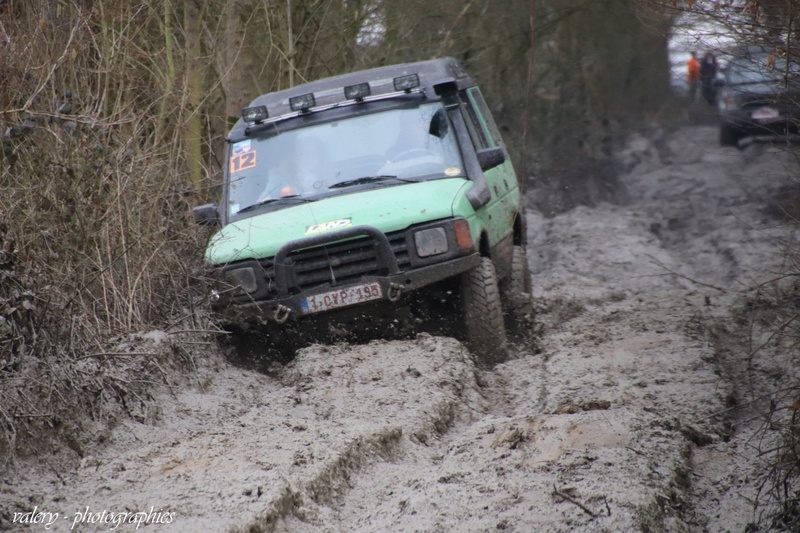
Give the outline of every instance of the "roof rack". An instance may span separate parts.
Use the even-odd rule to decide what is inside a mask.
[[[228,141],[238,140],[280,122],[323,111],[351,106],[367,102],[373,102],[410,96],[429,98],[435,98],[449,88],[461,89],[475,84],[455,58],[446,58],[375,68],[317,80],[288,89],[262,95],[254,99],[242,112],[242,116],[228,134]]]

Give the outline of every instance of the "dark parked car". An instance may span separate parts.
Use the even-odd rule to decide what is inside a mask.
[[[763,49],[748,50],[733,57],[723,71],[724,77],[717,82],[719,89],[717,104],[720,118],[720,144],[724,146],[729,145],[737,145],[740,139],[747,136],[762,135],[780,135],[788,133],[797,133],[800,122],[800,69],[796,63],[787,61],[785,57],[776,56]]]

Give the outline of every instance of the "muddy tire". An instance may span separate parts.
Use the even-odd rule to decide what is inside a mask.
[[[461,282],[462,290],[462,302],[466,341],[478,364],[485,367],[491,367],[507,359],[507,341],[500,295],[494,265],[490,259],[483,257],[479,265],[472,270],[463,274]]]
[[[500,288],[505,317],[505,322],[512,337],[517,340],[524,340],[530,338],[533,330],[533,324],[534,312],[532,298],[532,286],[529,266],[524,246],[517,245],[513,247],[511,271],[508,277],[501,282]]]

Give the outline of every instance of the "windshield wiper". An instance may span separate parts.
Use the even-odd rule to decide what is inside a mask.
[[[294,195],[290,196],[287,196],[275,198],[267,198],[245,207],[239,210],[237,213],[241,213],[262,206],[269,204],[288,203],[304,203],[317,201],[315,199],[302,197],[299,195]]]
[[[366,176],[340,182],[334,184],[329,186],[328,189],[342,188],[352,186],[385,181],[389,181],[393,180],[410,183],[416,183],[419,181],[417,180],[402,178],[392,175],[380,175],[376,176]]]

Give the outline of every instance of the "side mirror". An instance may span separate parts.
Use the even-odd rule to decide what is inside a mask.
[[[505,162],[505,154],[502,148],[498,147],[494,147],[492,148],[483,149],[477,151],[477,156],[481,169],[485,171],[493,168]]]
[[[205,204],[200,206],[194,207],[192,211],[194,222],[197,224],[205,226],[220,226],[220,218],[217,205],[212,203],[213,204]]]

